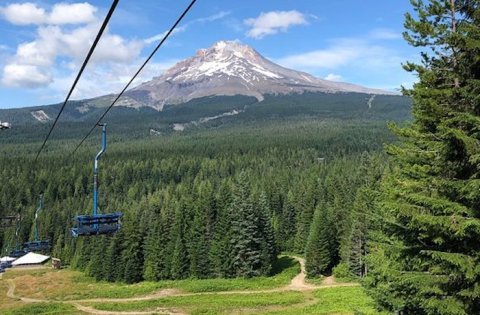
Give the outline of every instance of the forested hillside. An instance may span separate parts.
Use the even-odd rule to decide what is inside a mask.
[[[291,117],[311,117],[344,119],[358,118],[382,120],[404,120],[410,117],[410,99],[402,96],[388,95],[371,95],[359,93],[305,93],[285,95],[265,95],[265,99],[260,102],[254,97],[240,96],[214,96],[195,99],[185,103],[173,105],[168,105],[161,111],[148,107],[135,107],[116,106],[109,114],[109,121],[118,124],[127,124],[129,129],[142,127],[148,134],[148,127],[155,128],[163,132],[172,131],[171,124],[176,123],[186,123],[206,117],[210,117],[234,110],[241,111],[238,115],[220,121],[243,123]],[[57,115],[61,104],[15,109],[0,109],[0,119],[11,123],[17,128],[24,130],[24,126],[39,128],[43,125],[47,125]],[[110,103],[102,98],[96,99],[73,101],[69,102],[61,117],[61,121],[70,125],[74,123],[92,122],[96,120]],[[43,111],[50,119],[41,122],[34,118],[33,113]]]
[[[335,120],[286,120],[282,124],[268,123],[254,127],[235,126],[231,128],[125,142],[120,138],[113,138],[105,155],[100,162],[100,207],[103,212],[123,211],[122,229],[115,236],[72,239],[70,232],[74,215],[90,213],[92,205],[92,157],[98,150],[98,144],[86,147],[74,156],[68,156],[75,143],[60,141],[54,144],[56,149],[42,156],[37,164],[33,163],[33,153],[38,147],[38,143],[22,145],[4,144],[1,150],[0,168],[3,181],[0,187],[0,210],[2,215],[20,213],[21,219],[19,243],[33,237],[32,222],[38,194],[44,193],[46,207],[39,219],[40,237],[53,240],[53,255],[74,267],[84,270],[98,279],[132,282],[163,279],[252,276],[270,274],[277,254],[282,251],[305,252],[310,261],[323,261],[308,269],[312,275],[327,272],[342,260],[358,260],[360,253],[356,248],[360,230],[354,222],[360,211],[363,193],[377,180],[386,164],[381,151],[383,143],[393,141],[384,123],[357,120],[343,121],[341,127]],[[5,230],[0,240],[3,251],[12,249],[15,243],[13,227]],[[323,242],[329,242],[322,253],[315,246]],[[93,140],[98,141],[98,133]]]

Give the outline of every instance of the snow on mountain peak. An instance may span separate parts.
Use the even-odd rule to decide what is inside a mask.
[[[310,92],[325,92],[329,93],[342,92],[356,92],[374,94],[382,94],[383,91],[373,90],[350,84],[323,80],[303,72],[293,70],[282,67],[266,59],[251,47],[238,41],[218,41],[209,48],[201,49],[194,56],[179,62],[160,76],[131,90],[131,94],[139,93],[148,94],[147,98],[156,103],[156,108],[163,108],[163,104],[175,104],[206,96],[219,95],[244,95],[256,97],[259,101],[263,100],[263,94],[282,94]]]
[[[253,85],[255,81],[281,78],[282,76],[270,70],[265,66],[266,60],[258,53],[248,46],[236,41],[219,41],[209,48],[198,50],[196,56],[180,62],[166,72],[163,76],[157,79],[175,82],[199,81],[216,76],[225,76],[227,79],[235,77],[241,80],[246,84]]]

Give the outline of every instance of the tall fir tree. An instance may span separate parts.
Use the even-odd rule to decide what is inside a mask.
[[[223,209],[219,209],[218,215],[212,242],[210,249],[209,255],[212,266],[211,267],[214,277],[226,278],[233,277],[233,266],[232,268],[233,260],[233,245],[231,241],[233,231],[232,231],[230,207]]]
[[[413,98],[413,122],[405,128],[394,127],[394,131],[402,140],[401,144],[389,146],[388,151],[393,157],[395,166],[390,176],[384,179],[380,204],[384,210],[383,216],[395,223],[386,225],[385,232],[390,241],[372,254],[376,262],[368,282],[372,295],[385,308],[402,314],[451,315],[480,314],[480,215],[480,97],[480,2],[468,0],[436,0],[426,1],[411,0],[416,15],[406,14],[404,38],[413,46],[423,48],[421,64],[407,63],[405,69],[418,75],[420,81],[410,90],[404,92]]]
[[[106,257],[104,267],[104,273],[106,276],[106,280],[112,282],[117,281],[122,281],[125,270],[124,269],[124,265],[122,262],[122,255],[124,240],[124,234],[123,230],[119,230],[112,238],[109,246],[106,252]]]
[[[143,248],[143,244],[144,238],[142,228],[137,224],[139,223],[132,220],[130,223],[131,225],[125,228],[126,232],[129,236],[126,240],[125,244],[125,248],[122,253],[124,268],[124,275],[123,280],[127,283],[134,283],[143,280],[144,253]]]
[[[256,214],[258,218],[258,226],[257,228],[260,233],[261,247],[261,265],[262,265],[260,273],[263,275],[268,275],[271,273],[273,264],[276,260],[277,254],[276,246],[272,224],[272,220],[270,216],[271,210],[270,212],[269,203],[266,195],[263,191],[259,198],[258,202],[256,206]]]
[[[369,239],[369,224],[372,218],[379,219],[374,216],[373,212],[374,204],[374,194],[372,190],[367,187],[362,187],[357,192],[355,201],[353,205],[352,221],[352,225],[348,241],[348,257],[344,258],[347,262],[350,272],[354,275],[362,278],[366,276],[368,272],[368,267],[366,257],[368,253],[368,248],[367,243]]]
[[[280,218],[279,227],[279,237],[277,238],[278,246],[281,250],[290,251],[294,251],[294,242],[296,231],[297,214],[296,210],[294,206],[295,200],[293,193],[289,191],[285,202],[283,206],[282,213]]]
[[[209,277],[211,273],[209,257],[210,245],[209,234],[210,236],[208,220],[210,219],[206,208],[197,208],[195,211],[194,218],[192,224],[191,230],[190,253],[189,257],[190,263],[190,276],[197,278],[205,278]]]
[[[261,251],[261,236],[258,227],[258,218],[255,212],[246,175],[243,171],[239,177],[237,183],[234,188],[233,198],[230,212],[232,216],[232,236],[231,241],[233,245],[233,260],[232,264],[234,273],[237,277],[251,277],[260,275],[262,270]]]
[[[332,232],[333,234],[331,215],[329,209],[324,205],[320,203],[315,212],[313,222],[311,226],[310,232],[305,251],[306,265],[306,270],[309,277],[324,275],[330,273],[333,262],[333,255],[332,251],[333,247],[332,238]]]
[[[188,255],[185,237],[186,222],[185,221],[186,210],[183,204],[181,204],[176,207],[175,214],[174,225],[172,229],[172,240],[170,249],[171,257],[170,274],[173,279],[185,279],[188,275],[188,270],[189,264]]]

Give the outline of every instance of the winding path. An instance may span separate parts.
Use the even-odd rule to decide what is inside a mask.
[[[127,298],[103,298],[63,301],[58,303],[64,303],[73,305],[78,310],[87,314],[106,315],[113,315],[117,314],[128,315],[167,314],[174,315],[181,315],[186,314],[179,310],[171,308],[159,308],[150,311],[122,312],[115,312],[99,310],[89,306],[82,305],[82,303],[116,303],[155,300],[164,297],[180,297],[200,295],[230,295],[267,293],[291,291],[295,291],[304,292],[308,297],[307,301],[301,304],[302,307],[313,305],[319,301],[310,293],[314,290],[324,289],[334,287],[345,287],[358,286],[358,283],[336,283],[332,277],[327,277],[321,285],[314,285],[306,282],[305,259],[295,256],[289,256],[299,262],[301,269],[299,274],[295,276],[287,286],[272,289],[260,290],[248,290],[226,291],[214,292],[184,293],[177,289],[164,289],[149,295]],[[43,303],[54,302],[49,300],[34,299],[26,297],[15,296],[15,282],[9,278],[8,285],[7,298],[16,299],[26,303]]]

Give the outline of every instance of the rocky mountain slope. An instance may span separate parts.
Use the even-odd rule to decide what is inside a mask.
[[[347,83],[323,80],[306,73],[285,68],[278,65],[266,59],[251,47],[234,41],[219,41],[210,48],[199,50],[196,55],[178,63],[160,76],[142,84],[126,93],[132,107],[150,106],[162,111],[164,105],[184,103],[190,100],[207,96],[220,95],[239,95],[252,96],[261,101],[268,94],[285,94],[309,92],[323,92],[327,93],[350,92],[373,94],[390,94],[386,91],[371,89]]]

